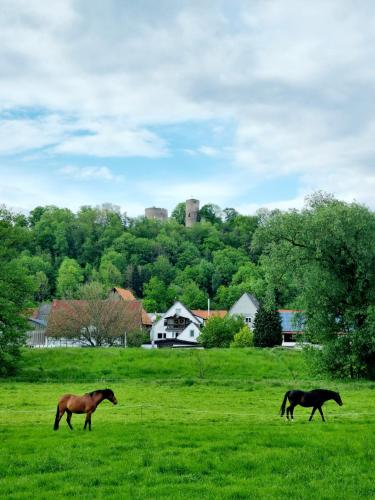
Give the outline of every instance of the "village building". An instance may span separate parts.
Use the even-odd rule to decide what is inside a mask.
[[[150,334],[151,344],[156,347],[196,346],[198,342],[198,338],[200,334],[200,329],[204,321],[201,317],[197,316],[179,301],[177,301],[153,324]]]
[[[283,347],[293,347],[298,340],[304,333],[304,324],[305,322],[302,310],[290,309],[278,309],[281,319],[283,340]]]
[[[168,310],[166,313],[161,315],[154,323],[150,333],[150,338],[152,346],[159,347],[200,347],[199,340],[200,331],[206,321],[212,317],[223,317],[229,312],[225,310],[191,310],[177,300]]]
[[[294,309],[281,309],[278,310],[281,320],[283,341],[282,346],[287,347],[294,347],[298,339],[304,332],[304,324],[303,311]],[[248,293],[244,293],[234,304],[229,311],[229,315],[238,315],[242,316],[245,322],[250,328],[254,328],[254,322],[256,314],[259,308],[259,303],[255,297]]]
[[[229,311],[223,310],[191,310],[178,300],[163,314],[148,314],[131,291],[120,287],[112,288],[106,301],[100,301],[104,307],[110,308],[111,301],[122,301],[129,317],[134,317],[134,328],[148,330],[150,334],[150,343],[144,347],[199,347],[199,337],[201,329],[209,318],[216,317],[224,318],[226,314],[233,316],[237,315],[242,317],[249,328],[253,328],[256,314],[259,308],[259,302],[251,293],[244,293],[233,305]],[[77,318],[78,324],[86,310],[86,301],[53,300],[52,304],[42,304],[28,320],[31,329],[27,332],[27,346],[35,347],[80,346],[84,344],[78,339],[68,338],[52,334],[52,329],[58,315],[60,323],[64,319],[64,315]],[[279,309],[281,319],[283,340],[282,346],[293,347],[298,339],[304,333],[304,324],[303,311],[293,309]],[[85,326],[90,329],[90,324]]]
[[[40,305],[33,313],[28,319],[29,330],[26,333],[26,345],[30,347],[47,347],[47,342],[46,329],[51,308],[51,304],[46,303]]]
[[[232,316],[241,316],[246,324],[251,328],[253,327],[256,314],[259,308],[259,302],[254,296],[249,293],[244,293],[233,305],[228,312]]]
[[[134,295],[130,290],[118,287],[115,287],[110,290],[109,297],[112,300],[122,300],[126,302],[140,302]],[[145,311],[143,307],[141,307],[142,321],[142,327],[147,330],[151,330],[153,322],[149,314]]]

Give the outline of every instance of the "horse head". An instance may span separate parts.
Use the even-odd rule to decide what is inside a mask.
[[[333,398],[338,405],[341,406],[343,405],[343,403],[341,399],[340,395],[337,391],[335,394],[334,392],[334,398]]]
[[[105,391],[103,391],[105,394],[105,398],[107,399],[115,405],[119,403],[118,402],[115,396],[113,391],[110,389],[105,389]]]

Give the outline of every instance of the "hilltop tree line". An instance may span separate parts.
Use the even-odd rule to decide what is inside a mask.
[[[127,218],[114,207],[82,207],[77,213],[53,206],[37,207],[27,216],[13,213],[5,207],[0,210],[1,264],[1,307],[5,312],[10,306],[7,301],[16,287],[18,296],[13,306],[18,309],[54,298],[78,298],[83,283],[98,282],[108,289],[115,286],[130,288],[149,311],[164,312],[177,298],[191,308],[206,308],[209,297],[213,308],[227,309],[246,291],[254,294],[268,309],[296,308],[305,310],[307,338],[327,347],[318,359],[337,373],[354,376],[371,375],[375,359],[375,217],[373,212],[363,205],[339,201],[328,195],[318,193],[309,198],[303,210],[275,211],[261,210],[254,216],[241,215],[231,208],[223,209],[209,203],[201,208],[199,222],[191,228],[184,227],[183,204],[177,205],[170,220],[162,222],[143,218]],[[338,359],[332,352],[341,352]]]

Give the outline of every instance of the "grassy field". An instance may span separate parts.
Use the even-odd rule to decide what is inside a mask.
[[[335,499],[374,497],[373,465],[375,457],[375,423],[374,384],[370,382],[338,382],[327,380],[311,380],[301,353],[281,350],[228,350],[190,351],[117,349],[26,350],[22,370],[17,379],[0,382],[0,498],[62,498],[68,496],[79,498],[180,499],[304,498]],[[84,419],[82,415],[73,415],[74,432],[70,431],[64,420],[58,433],[52,430],[57,400],[65,392],[82,393],[107,386],[113,389],[119,401],[116,407],[104,401],[93,416],[93,432],[82,431]],[[291,388],[309,389],[320,386],[341,391],[344,407],[328,402],[324,407],[327,423],[322,423],[316,414],[312,423],[307,422],[310,411],[297,406],[294,423],[287,423],[278,413],[284,393]]]

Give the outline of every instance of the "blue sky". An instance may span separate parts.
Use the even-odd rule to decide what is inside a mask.
[[[155,205],[171,209],[189,196],[251,214],[261,207],[277,208],[302,207],[305,196],[317,190],[328,191],[347,201],[356,200],[375,208],[375,121],[374,117],[375,43],[375,3],[364,0],[360,5],[350,0],[303,2],[296,0],[215,1],[211,2],[61,0],[50,10],[43,0],[1,0],[0,24],[0,202],[17,209],[28,210],[38,205],[51,204],[77,209],[84,204],[116,203],[131,216],[142,214],[145,207]]]

